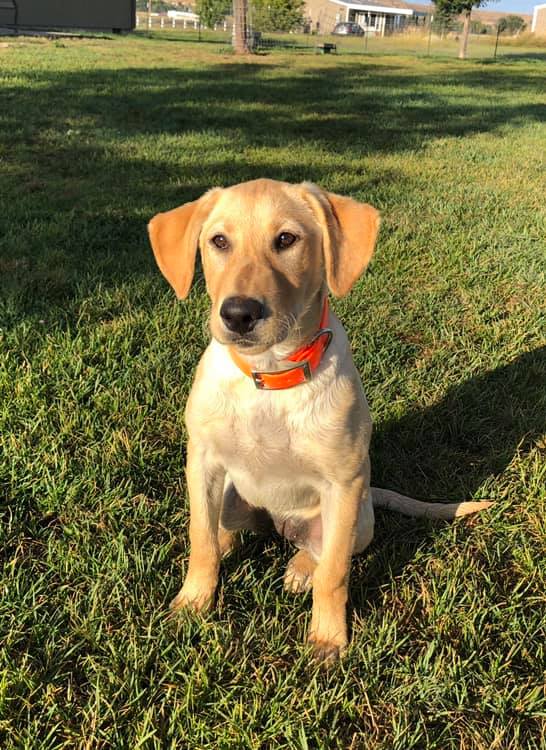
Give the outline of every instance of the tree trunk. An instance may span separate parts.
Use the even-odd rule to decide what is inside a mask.
[[[248,28],[247,24],[248,8],[248,0],[233,0],[233,14],[234,18],[233,35],[233,45],[235,54],[248,54],[250,51],[248,43]]]
[[[464,21],[462,34],[460,42],[459,53],[458,55],[459,59],[466,59],[467,54],[467,50],[468,40],[470,29],[471,11],[471,7],[464,11]]]

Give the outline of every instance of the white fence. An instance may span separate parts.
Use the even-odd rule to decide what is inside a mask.
[[[174,12],[168,15],[154,13],[150,14],[141,13],[137,13],[136,18],[136,28],[139,29],[191,29],[198,30],[199,28],[204,29],[208,27],[199,24],[199,15],[189,12]],[[223,23],[213,26],[213,31],[231,31],[232,26],[231,19],[225,19]]]

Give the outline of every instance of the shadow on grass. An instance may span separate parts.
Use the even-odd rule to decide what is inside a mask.
[[[377,426],[372,441],[372,484],[397,490],[424,500],[447,500],[458,502],[474,497],[486,481],[504,472],[518,452],[526,453],[546,433],[546,346],[519,356],[511,363],[468,380],[450,389],[439,403],[429,408],[414,410],[402,417]],[[354,590],[362,582],[365,595],[354,593],[353,604],[356,609],[365,609],[374,591],[402,571],[418,550],[425,549],[434,537],[438,522],[404,518],[386,511],[377,512],[376,535],[369,554],[354,562]],[[516,503],[524,503],[526,498],[514,498]],[[487,499],[482,491],[477,499]]]
[[[223,63],[206,67],[107,69],[64,72],[33,70],[3,84],[7,104],[0,121],[0,143],[5,153],[3,182],[7,197],[0,220],[0,273],[12,296],[13,321],[47,307],[50,320],[57,301],[60,320],[70,314],[66,303],[77,298],[81,277],[110,287],[152,273],[152,265],[145,230],[146,221],[152,214],[196,197],[215,183],[226,185],[263,176],[297,182],[308,178],[319,183],[330,181],[333,167],[320,154],[353,159],[371,154],[416,151],[432,139],[493,131],[507,124],[542,120],[546,108],[538,104],[490,96],[496,91],[533,87],[533,77],[505,67],[483,70],[472,68],[442,75],[409,69],[403,64],[337,63],[333,66],[322,63],[298,71],[276,63]],[[403,179],[395,170],[374,176],[352,169],[350,187],[373,198],[385,185]],[[147,146],[181,136],[204,140],[202,160],[195,146],[177,146],[175,140],[146,159]],[[288,160],[275,158],[277,149],[295,149],[312,145],[318,157]],[[243,158],[247,149],[259,154],[259,158]]]
[[[348,146],[366,152],[396,152],[418,148],[431,138],[454,136],[493,131],[500,125],[524,118],[540,120],[545,111],[544,105],[480,99],[473,90],[476,86],[491,91],[520,84],[529,87],[530,77],[505,68],[481,70],[475,68],[439,75],[425,75],[394,63],[379,66],[338,64],[334,67],[315,67],[288,75],[283,65],[251,63],[222,64],[198,69],[179,68],[107,70],[57,73],[35,73],[32,77],[33,89],[23,84],[11,90],[11,99],[17,98],[17,109],[27,125],[23,130],[13,128],[21,120],[14,107],[12,117],[4,120],[4,136],[9,142],[47,125],[59,129],[72,118],[84,118],[104,135],[178,135],[210,129],[229,137],[235,129],[245,146],[278,146],[302,138],[344,153]],[[472,102],[455,97],[450,90],[454,86],[471,88],[466,94],[474,94]],[[69,146],[79,158],[79,144],[73,140]],[[226,182],[233,182],[232,172],[226,169]],[[243,173],[235,179],[248,179]]]
[[[401,418],[376,426],[372,442],[372,456],[373,484],[392,488],[421,498],[460,501],[473,496],[488,477],[502,473],[518,449],[525,453],[546,430],[546,346],[522,355],[509,364],[470,379],[450,389],[439,403],[429,408],[412,411]]]
[[[518,52],[502,53],[501,58],[502,60],[513,61],[533,61],[546,62],[546,52],[536,52],[522,51]]]

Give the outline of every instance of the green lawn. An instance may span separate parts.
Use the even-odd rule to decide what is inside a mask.
[[[428,27],[411,31],[381,36],[356,37],[328,34],[300,34],[272,32],[263,32],[258,47],[258,53],[275,51],[284,47],[302,53],[319,53],[317,46],[326,42],[335,44],[339,54],[376,54],[424,56],[457,58],[459,50],[459,36],[453,32],[443,36],[435,32],[429,36]],[[500,35],[498,41],[494,33],[470,35],[467,53],[470,59],[493,60],[496,50],[497,60],[528,59],[546,60],[546,37],[537,37],[526,32],[515,37]],[[147,27],[148,14],[139,14],[140,21],[136,34],[142,38],[174,41],[197,42],[200,38],[203,43],[215,43],[227,49],[231,47],[231,28],[200,31],[189,26],[184,30],[181,22],[173,29],[165,18],[164,29],[160,27],[160,17],[153,17],[151,30]],[[324,28],[328,28],[331,24],[325,21]],[[334,22],[333,16],[330,21],[333,28]]]
[[[492,64],[394,56],[276,54],[238,61],[213,43],[195,45],[142,37],[64,41],[7,40],[0,45],[0,475],[2,578],[0,609],[0,748],[183,748],[292,748],[486,750],[545,749],[546,488],[545,115],[545,66],[539,55]],[[181,583],[187,557],[187,506],[183,473],[185,440],[182,412],[196,363],[206,340],[206,297],[199,281],[187,303],[178,303],[154,266],[144,227],[152,214],[196,197],[209,187],[260,177],[315,181],[326,188],[369,201],[382,211],[383,225],[373,267],[348,298],[334,303],[348,330],[376,423],[372,453],[373,483],[431,499],[494,498],[497,506],[479,517],[450,524],[411,520],[381,511],[373,546],[354,562],[350,602],[351,646],[342,664],[323,672],[309,662],[304,637],[310,614],[310,596],[295,599],[282,590],[282,575],[291,550],[278,540],[246,537],[244,548],[223,565],[216,612],[205,620],[167,619],[166,605]]]

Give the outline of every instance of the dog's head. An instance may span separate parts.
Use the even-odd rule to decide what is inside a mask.
[[[344,296],[364,271],[372,256],[380,221],[377,209],[325,191],[310,183],[295,185],[263,178],[224,189],[214,188],[195,201],[154,217],[149,224],[150,239],[157,263],[179,298],[185,298],[189,292],[194,272],[196,252],[200,248],[207,289],[212,301],[210,324],[213,336],[221,343],[233,345],[250,353],[259,353],[289,338],[313,302],[321,293],[326,283],[335,296]]]

